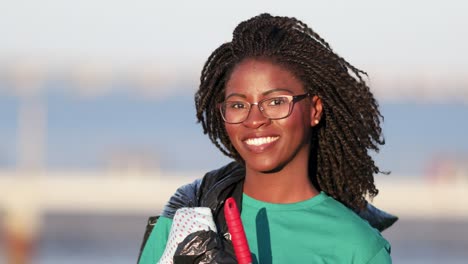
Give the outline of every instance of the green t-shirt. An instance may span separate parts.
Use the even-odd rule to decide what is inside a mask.
[[[382,264],[391,263],[389,243],[377,231],[348,208],[322,192],[317,196],[302,202],[287,204],[273,204],[256,200],[244,194],[243,198],[241,215],[254,263],[375,263]],[[158,221],[148,240],[140,260],[139,264],[155,264],[163,253],[172,222],[169,218],[161,217]]]

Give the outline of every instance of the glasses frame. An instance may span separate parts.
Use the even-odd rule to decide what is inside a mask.
[[[304,93],[306,94],[294,95],[282,95],[264,99],[257,102],[252,103],[248,102],[244,102],[249,106],[248,111],[246,117],[240,121],[236,122],[228,122],[225,117],[223,113],[223,105],[224,105],[226,101],[219,103],[218,107],[222,118],[226,123],[231,124],[238,124],[243,122],[248,119],[249,116],[253,105],[256,105],[263,116],[271,120],[277,120],[286,118],[290,116],[294,107],[295,103],[296,103],[310,96],[312,94],[308,93]],[[278,118],[272,118],[266,115],[263,108],[260,105],[264,102],[278,97],[286,97],[290,98],[288,114],[286,116]]]

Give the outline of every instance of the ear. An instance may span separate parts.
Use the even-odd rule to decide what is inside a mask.
[[[311,126],[315,126],[319,124],[322,116],[322,113],[323,107],[321,99],[317,96],[313,96],[311,102],[311,112],[310,110],[311,117]]]

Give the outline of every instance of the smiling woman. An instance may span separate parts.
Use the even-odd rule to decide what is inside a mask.
[[[258,263],[391,263],[389,243],[378,233],[396,222],[396,218],[368,205],[366,198],[375,196],[378,192],[374,182],[374,174],[380,172],[368,150],[377,151],[384,142],[381,132],[381,117],[376,100],[363,78],[364,73],[333,52],[329,44],[302,22],[294,18],[273,16],[262,14],[239,24],[234,31],[232,41],[221,45],[208,59],[202,72],[200,86],[195,96],[198,119],[211,140],[223,153],[236,160],[224,167],[207,173],[203,178],[180,188],[170,200],[157,221],[152,221],[142,246],[141,263],[237,263],[222,210],[227,197],[233,197],[239,206],[253,262]]]
[[[319,121],[322,113],[322,106],[321,101],[316,95],[312,98],[305,93],[304,85],[290,71],[270,62],[256,59],[246,59],[237,65],[226,84],[225,92],[227,103],[234,99],[239,100],[258,101],[262,102],[261,106],[270,101],[276,102],[281,100],[284,110],[277,116],[271,117],[266,114],[269,108],[278,109],[278,105],[255,108],[251,108],[247,115],[242,114],[242,123],[232,124],[226,120],[226,131],[232,144],[244,161],[246,169],[246,178],[244,184],[244,193],[252,197],[268,202],[284,203],[305,200],[318,192],[313,188],[305,190],[297,189],[292,185],[314,187],[309,183],[308,174],[308,159],[310,150],[311,128],[316,125],[315,121]],[[274,193],[266,188],[259,190],[258,186],[265,186],[262,182],[274,183],[283,186],[288,182],[289,188],[277,188]],[[295,101],[291,100],[293,95],[299,95],[306,100]],[[292,190],[299,190],[294,192],[294,196],[288,193]],[[287,102],[278,98],[285,98]],[[261,194],[262,190],[266,192]]]

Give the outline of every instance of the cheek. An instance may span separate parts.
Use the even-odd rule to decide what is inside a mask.
[[[230,124],[225,124],[225,129],[228,136],[231,141],[232,142],[235,137],[236,127],[236,125]]]
[[[232,146],[238,151],[240,146],[238,145],[240,144],[238,140],[235,140],[239,137],[237,136],[239,128],[237,127],[240,125],[236,124],[225,124],[225,130],[229,140]]]
[[[304,108],[298,108],[287,118],[283,120],[277,120],[279,121],[283,121],[282,125],[287,128],[290,129],[308,129],[311,127],[310,123],[311,121],[310,112],[305,110],[308,110]]]

